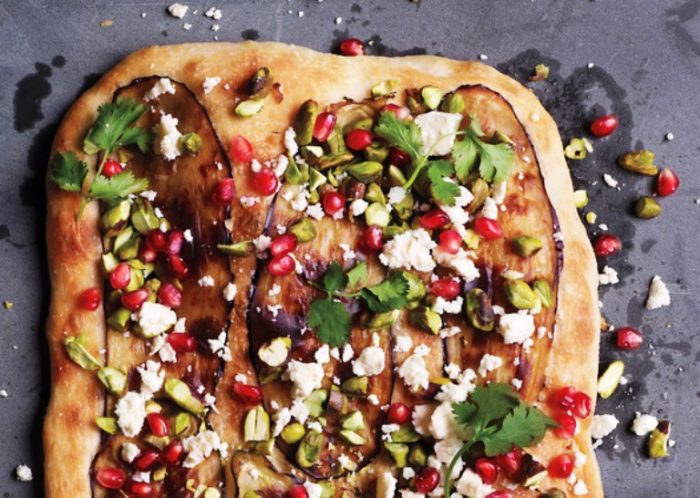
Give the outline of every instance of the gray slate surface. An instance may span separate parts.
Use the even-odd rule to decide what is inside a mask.
[[[1,0],[0,5],[0,255],[0,300],[14,301],[14,310],[0,310],[0,387],[10,392],[0,403],[0,489],[5,497],[42,496],[40,424],[47,397],[48,363],[42,328],[48,299],[43,232],[43,179],[48,149],[58,122],[70,103],[103,72],[133,50],[147,45],[198,41],[255,39],[285,41],[328,52],[347,34],[375,41],[371,52],[390,55],[428,53],[466,59],[488,54],[488,63],[524,80],[536,63],[545,62],[553,69],[550,81],[531,84],[558,121],[565,140],[580,132],[595,114],[614,111],[623,123],[613,138],[596,142],[593,157],[571,165],[577,187],[588,187],[598,219],[623,239],[625,251],[609,261],[620,273],[622,283],[602,291],[605,314],[613,324],[639,326],[646,333],[647,343],[640,351],[624,353],[613,349],[611,333],[603,336],[602,362],[622,357],[627,363],[629,384],[599,406],[598,413],[616,413],[622,425],[597,451],[609,497],[691,497],[700,485],[698,402],[700,395],[700,341],[697,337],[700,256],[698,223],[700,184],[696,170],[700,108],[700,0],[505,1],[425,0],[418,6],[403,0],[356,2],[301,0],[284,1],[192,2],[186,19],[178,20],[166,15],[167,2]],[[655,149],[661,164],[674,167],[682,179],[681,191],[663,202],[663,216],[651,221],[636,221],[628,212],[634,198],[651,190],[652,181],[630,175],[613,165],[617,154],[641,146]],[[643,441],[626,430],[636,410],[671,418],[676,445],[669,460],[655,462],[642,457]],[[642,310],[648,282],[655,273],[669,283],[673,306],[648,313]],[[15,465],[26,462],[35,470],[35,483],[17,483],[12,476]],[[224,11],[218,34],[211,31],[212,22],[201,14],[214,4]],[[605,186],[600,178],[607,171],[620,181],[620,192]],[[115,21],[112,27],[98,26],[106,18]],[[664,141],[665,132],[673,132],[675,141]],[[182,30],[183,21],[193,24],[191,31]]]

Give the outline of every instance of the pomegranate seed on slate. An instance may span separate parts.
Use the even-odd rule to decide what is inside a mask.
[[[183,277],[187,275],[189,270],[185,262],[180,256],[176,255],[168,255],[167,260],[168,266],[171,272],[177,277]]]
[[[547,467],[548,472],[552,477],[559,478],[568,478],[573,471],[574,465],[574,456],[566,453],[553,458],[549,463]]]
[[[161,459],[164,463],[169,465],[176,464],[179,460],[184,452],[184,448],[182,444],[179,440],[173,440],[164,448],[161,455]]]
[[[278,256],[271,259],[268,264],[268,270],[271,275],[276,276],[284,276],[289,274],[293,272],[295,268],[296,264],[294,260],[291,256],[287,255],[281,255],[283,256]]]
[[[591,123],[590,130],[593,135],[598,138],[606,137],[612,134],[616,129],[618,125],[618,119],[616,115],[612,114],[607,114],[609,115],[604,115],[597,118]]]
[[[117,290],[124,289],[129,284],[131,277],[131,270],[128,264],[124,262],[120,262],[114,269],[110,274],[110,284],[112,288]]]
[[[285,255],[295,250],[297,246],[298,241],[296,236],[292,234],[286,233],[276,237],[276,238],[271,241],[269,249],[272,256],[276,256]]]
[[[346,200],[343,195],[337,192],[333,191],[329,191],[322,195],[322,204],[325,212],[330,216],[332,216],[343,209]]]
[[[148,298],[149,296],[149,292],[146,288],[142,288],[131,292],[126,293],[121,296],[121,302],[124,307],[132,311],[137,311]]]
[[[618,330],[616,336],[616,341],[618,348],[625,350],[633,350],[639,348],[643,342],[643,337],[640,331],[632,327],[623,327]]]
[[[102,291],[97,288],[88,288],[80,294],[78,301],[80,307],[88,311],[94,311],[98,308],[102,301]]]
[[[245,384],[241,382],[235,381],[233,387],[234,394],[238,397],[245,403],[248,405],[254,405],[262,403],[262,392],[260,387],[253,385]]]
[[[171,308],[176,308],[180,306],[182,301],[182,293],[177,287],[170,283],[167,282],[162,284],[158,290],[157,296],[160,303]]]
[[[349,38],[342,41],[339,47],[342,54],[346,56],[355,56],[364,55],[364,45],[362,41],[356,38]]]
[[[247,164],[252,161],[253,154],[252,144],[244,137],[239,135],[233,137],[230,144],[230,154],[234,162]]]
[[[268,168],[263,168],[259,171],[254,173],[252,179],[252,184],[256,191],[262,195],[267,196],[274,194],[277,190],[279,183],[279,181],[274,171]]]
[[[121,165],[118,161],[112,159],[108,159],[103,166],[101,173],[104,177],[110,178],[115,175],[120,173],[123,171],[123,167]]]
[[[450,229],[444,231],[440,233],[439,238],[439,246],[442,251],[452,255],[457,254],[462,244],[463,238],[456,230]]]
[[[585,393],[578,391],[573,396],[574,403],[571,409],[573,415],[579,418],[585,418],[589,416],[591,412],[592,401],[590,397]]]
[[[435,230],[440,228],[450,223],[450,219],[446,213],[439,209],[434,210],[420,216],[419,219],[419,224],[424,228],[430,230]]]
[[[345,136],[345,140],[347,147],[354,151],[361,151],[366,149],[372,144],[373,135],[371,131],[362,129],[353,129]]]
[[[168,335],[167,340],[171,347],[178,353],[193,352],[196,348],[196,341],[194,337],[189,334],[185,333],[176,332]]]
[[[140,454],[133,462],[133,465],[137,470],[144,471],[151,469],[159,459],[160,455],[156,450],[152,449],[147,449]]]
[[[106,489],[119,489],[123,486],[126,479],[126,474],[124,470],[119,468],[103,468],[96,472],[95,478],[99,485]]]
[[[622,248],[622,244],[620,240],[617,236],[610,234],[602,234],[594,241],[594,251],[597,256],[601,257],[605,257],[613,255],[620,251]]]
[[[494,240],[500,238],[502,235],[502,230],[498,221],[489,218],[483,217],[477,217],[474,221],[473,226],[474,230],[482,237],[487,240]]]
[[[489,485],[494,483],[497,477],[498,469],[496,463],[492,460],[488,458],[479,458],[475,463],[475,470],[483,482],[485,484]]]
[[[325,142],[333,130],[337,119],[335,114],[328,112],[321,112],[317,117],[314,128],[313,134],[314,138],[320,142]]]
[[[664,168],[660,173],[657,179],[657,191],[659,195],[664,196],[668,196],[676,192],[679,187],[680,183],[678,176],[669,168]]]
[[[180,253],[184,240],[184,235],[182,231],[178,230],[172,230],[167,234],[165,247],[164,248],[164,253],[171,255],[176,255]]]
[[[430,285],[430,292],[434,295],[438,296],[450,301],[455,299],[460,293],[461,287],[459,282],[451,278],[444,278],[433,281]]]
[[[231,202],[234,197],[235,193],[235,189],[234,180],[231,178],[221,178],[218,182],[212,194],[212,200],[217,204],[223,206],[227,206]]]
[[[161,230],[155,229],[149,232],[146,237],[146,243],[150,248],[156,252],[161,252],[165,248],[166,242],[166,236]]]
[[[554,419],[560,426],[553,430],[556,436],[562,439],[569,439],[573,437],[575,433],[577,425],[576,419],[573,416],[566,413],[561,413],[553,417]]]
[[[440,475],[436,468],[430,467],[424,467],[414,479],[413,485],[416,492],[426,494],[431,492],[438,486],[440,479]]]
[[[412,410],[405,404],[400,402],[396,402],[391,404],[387,413],[387,419],[388,423],[393,424],[397,424],[401,425],[407,423],[411,418]]]
[[[391,148],[389,154],[389,160],[390,164],[400,167],[406,165],[410,162],[410,156],[405,152],[400,149],[396,148]]]

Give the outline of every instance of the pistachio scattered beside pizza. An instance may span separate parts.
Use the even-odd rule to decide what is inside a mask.
[[[127,57],[73,104],[57,134],[49,168],[47,233],[52,292],[48,331],[52,365],[52,394],[44,429],[47,496],[291,497],[600,497],[604,494],[589,435],[596,390],[600,320],[595,256],[576,211],[574,194],[556,125],[531,91],[486,65],[434,57],[340,57],[275,43],[218,43],[146,48]]]

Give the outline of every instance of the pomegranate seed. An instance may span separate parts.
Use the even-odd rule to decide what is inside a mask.
[[[233,387],[233,391],[235,395],[248,405],[254,405],[262,403],[262,392],[259,386],[251,385],[240,382],[235,381]]]
[[[193,352],[196,348],[196,341],[194,337],[186,333],[175,332],[168,335],[167,340],[171,347],[178,353]]]
[[[155,261],[157,257],[156,251],[150,248],[146,243],[139,248],[139,259],[145,263],[149,263]]]
[[[110,178],[115,175],[120,173],[123,171],[123,167],[121,165],[118,161],[112,159],[108,159],[103,166],[101,173],[104,177]]]
[[[588,417],[591,413],[592,400],[587,394],[579,391],[574,394],[574,404],[571,410],[574,416],[580,418],[584,418]]]
[[[383,231],[382,227],[375,225],[367,227],[364,233],[364,238],[363,240],[365,248],[371,251],[380,251],[383,246]]]
[[[396,105],[398,104],[389,103],[382,107],[381,112],[390,112],[394,114],[397,118],[402,119],[406,118],[410,115],[410,111],[407,107]]]
[[[559,388],[550,395],[549,400],[554,407],[561,408],[567,410],[573,407],[574,403],[574,396],[577,391],[574,387],[570,386]]]
[[[212,200],[217,204],[221,206],[227,206],[231,202],[235,195],[235,186],[233,178],[221,178],[218,182],[212,194]]]
[[[680,183],[678,176],[669,168],[664,168],[660,173],[657,179],[657,191],[659,195],[664,196],[668,196],[676,192],[679,187]]]
[[[121,302],[124,307],[132,311],[137,311],[148,298],[149,296],[149,290],[142,288],[131,292],[126,293],[121,296]]]
[[[147,498],[153,495],[153,487],[150,483],[140,482],[130,482],[126,488],[127,494],[139,498]]]
[[[279,181],[274,171],[268,168],[263,168],[259,171],[254,173],[252,180],[254,189],[262,195],[268,196],[274,194],[277,190],[279,183]]]
[[[549,463],[547,467],[548,472],[552,477],[559,478],[568,478],[572,473],[574,466],[574,455],[564,453],[554,458]]]
[[[268,264],[268,270],[271,275],[276,276],[284,276],[289,274],[294,271],[296,264],[294,260],[291,256],[287,255],[278,256],[271,259]]]
[[[389,154],[389,160],[390,164],[397,166],[402,166],[407,165],[410,161],[410,156],[405,152],[397,148],[391,148]]]
[[[391,404],[387,413],[387,419],[388,423],[393,424],[397,424],[401,425],[406,423],[411,419],[412,410],[405,404],[400,402],[396,402]]]
[[[367,149],[371,145],[373,136],[371,131],[367,130],[359,129],[352,129],[345,137],[345,141],[348,148],[355,151],[361,151]]]
[[[577,426],[577,422],[575,418],[567,413],[560,413],[555,416],[554,419],[559,425],[554,431],[555,435],[562,439],[571,439],[574,435],[576,431]]]
[[[147,423],[152,434],[158,437],[163,437],[168,435],[169,431],[169,425],[167,420],[163,414],[154,412],[147,415]]]
[[[595,137],[600,138],[608,136],[612,134],[616,129],[618,125],[618,118],[613,114],[607,114],[609,115],[604,115],[597,118],[591,123],[590,130]]]
[[[133,461],[133,465],[137,470],[144,471],[148,470],[154,466],[159,459],[160,455],[156,450],[152,449],[148,449],[143,452]]]
[[[104,468],[97,471],[95,478],[99,485],[106,489],[119,489],[123,486],[126,479],[126,474],[124,470],[119,468]]]
[[[413,486],[416,492],[426,494],[434,490],[437,486],[440,480],[440,475],[436,468],[430,467],[425,467],[414,479]]]
[[[248,140],[244,136],[237,135],[232,138],[229,151],[234,162],[247,164],[251,162],[253,155],[253,151],[252,146]]]
[[[163,450],[161,456],[161,460],[167,465],[172,465],[178,463],[184,451],[183,444],[178,440],[172,440]]]
[[[346,56],[355,56],[364,55],[364,45],[362,41],[356,38],[349,38],[342,41],[339,47],[342,54]]]
[[[131,270],[128,264],[124,262],[120,262],[114,269],[110,274],[110,284],[112,288],[117,290],[124,289],[129,283],[131,279]]]
[[[444,231],[440,233],[439,238],[439,246],[442,251],[453,255],[458,253],[463,241],[462,237],[456,230],[450,229]]]
[[[434,210],[420,216],[419,219],[419,224],[424,228],[430,230],[435,230],[440,228],[450,223],[450,219],[446,213],[439,209]]]
[[[605,257],[613,255],[622,249],[622,244],[620,240],[617,236],[610,234],[603,234],[598,237],[594,243],[594,251],[597,256],[601,257]]]
[[[461,287],[459,282],[451,278],[444,278],[433,281],[430,285],[430,292],[434,295],[438,296],[450,301],[455,299],[460,293]]]
[[[286,233],[278,236],[271,241],[269,249],[273,257],[276,256],[285,255],[295,250],[297,246],[298,241],[296,235]]]
[[[162,252],[166,245],[166,236],[161,230],[155,229],[149,232],[146,237],[146,245],[156,252]]]
[[[163,283],[160,287],[157,294],[159,300],[162,304],[171,308],[176,308],[180,306],[182,301],[182,294],[179,289],[170,283]]]
[[[502,235],[502,230],[499,223],[495,220],[489,218],[483,217],[477,217],[474,221],[473,227],[476,232],[482,237],[487,240],[494,240],[500,238]]]
[[[489,485],[494,483],[497,477],[498,469],[496,463],[492,460],[488,458],[478,458],[475,464],[475,470],[483,482],[485,484]]]
[[[302,484],[295,484],[289,489],[288,494],[288,498],[308,498],[308,493]]]
[[[171,272],[177,277],[185,277],[188,273],[189,269],[184,261],[180,256],[176,255],[168,255],[167,260],[168,266]]]
[[[497,456],[496,459],[497,464],[507,473],[509,477],[514,478],[519,475],[521,468],[521,459],[522,455],[519,449],[515,448],[504,454]]]
[[[184,235],[182,231],[178,230],[173,230],[168,233],[164,250],[165,253],[171,255],[176,255],[180,253],[184,240]]]
[[[78,301],[80,307],[85,310],[90,311],[94,311],[98,308],[102,301],[102,291],[97,288],[88,288],[80,294]]]
[[[313,134],[314,138],[320,142],[325,142],[333,130],[337,119],[335,114],[328,112],[323,112],[318,115],[315,124]]]
[[[487,498],[513,498],[513,496],[511,492],[503,490],[499,490],[491,493],[490,493],[484,497]]]
[[[625,350],[633,350],[639,348],[643,342],[643,336],[639,330],[631,327],[624,327],[617,330],[616,341],[618,348]]]
[[[342,210],[345,204],[345,199],[343,195],[337,192],[333,191],[327,191],[322,197],[322,204],[325,212],[330,216],[332,216]]]

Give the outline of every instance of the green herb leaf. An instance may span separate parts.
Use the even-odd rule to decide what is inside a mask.
[[[400,271],[391,274],[381,283],[374,286],[365,288],[360,291],[361,297],[365,299],[370,310],[379,313],[402,308],[406,305],[407,301],[406,295],[408,291],[409,283]]]
[[[477,387],[471,394],[468,400],[457,405],[470,405],[476,408],[471,418],[462,418],[455,412],[457,422],[466,426],[472,426],[477,432],[485,428],[492,422],[503,417],[520,404],[519,398],[510,385],[501,383],[492,383],[484,387]]]
[[[430,181],[430,191],[433,198],[438,202],[445,205],[452,206],[455,204],[455,199],[459,194],[459,187],[456,183],[444,180],[454,174],[454,167],[447,160],[437,160],[428,163],[427,175]]]
[[[353,289],[359,285],[363,286],[367,278],[368,272],[368,267],[366,262],[360,262],[347,272],[348,283],[347,286],[349,289]]]
[[[420,129],[415,123],[401,120],[393,112],[383,112],[380,116],[377,124],[374,129],[375,133],[390,143],[390,145],[397,147],[410,155],[414,162],[418,162],[418,160],[421,156],[421,150],[423,143]]]
[[[144,153],[148,151],[153,140],[152,134],[146,129],[133,127],[127,129],[122,135],[117,146],[123,147],[134,144],[138,147],[140,151]]]
[[[330,264],[323,277],[323,287],[329,295],[331,295],[338,291],[345,289],[348,284],[348,278],[343,271],[342,267],[335,261]]]
[[[131,171],[125,171],[108,178],[102,175],[97,175],[91,185],[89,191],[89,197],[95,199],[99,199],[110,202],[125,198],[132,194],[138,193],[147,189],[149,184],[147,179],[143,178],[136,178]]]
[[[457,177],[462,183],[466,182],[469,174],[474,170],[477,165],[478,154],[478,150],[474,142],[471,138],[468,137],[460,141],[455,141],[452,151],[452,158],[454,162]]]
[[[504,181],[508,176],[513,164],[513,151],[507,143],[491,144],[482,142],[479,144],[480,152],[480,157],[479,172],[481,177],[488,182],[495,182]]]
[[[334,347],[338,347],[343,345],[347,342],[350,331],[350,316],[343,304],[330,298],[312,300],[312,302],[307,317],[307,323],[309,327],[315,331],[319,340]]]
[[[480,176],[487,182],[502,181],[506,179],[513,166],[514,153],[510,145],[506,143],[489,144],[482,140],[484,133],[480,126],[478,118],[471,116],[470,124],[466,131],[465,140],[455,142],[452,153],[458,179],[464,182],[468,174],[475,170],[477,155]]]
[[[115,102],[104,104],[98,108],[98,116],[95,122],[88,132],[83,143],[83,150],[90,155],[103,150],[107,155],[117,147],[136,143],[143,152],[147,148],[148,140],[148,133],[141,129],[130,129],[131,125],[146,111],[146,105],[133,99],[119,97]]]
[[[523,448],[539,442],[544,437],[547,427],[556,427],[556,423],[537,408],[521,403],[506,415],[499,430],[483,439],[486,455],[490,457],[508,452],[515,446]]]
[[[60,189],[72,192],[80,192],[88,172],[87,166],[84,162],[79,160],[73,150],[65,153],[59,153],[54,156],[51,163],[50,174],[50,178]]]

